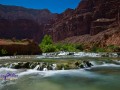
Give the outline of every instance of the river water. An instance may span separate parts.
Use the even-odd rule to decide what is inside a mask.
[[[4,74],[8,72],[10,73],[14,73],[18,76],[16,80],[0,80],[0,90],[120,90],[120,62],[118,61],[109,62],[109,60],[105,60],[107,62],[104,62],[104,60],[101,60],[98,61],[94,59],[95,60],[90,60],[94,65],[93,67],[84,69],[66,70],[47,71],[45,71],[29,70],[31,69],[27,70],[21,69],[17,70],[17,69],[4,68],[0,68],[0,74]],[[7,60],[6,61],[7,63]]]

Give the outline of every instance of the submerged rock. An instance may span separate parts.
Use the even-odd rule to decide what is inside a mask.
[[[88,61],[83,61],[85,67],[90,67],[94,65]]]
[[[74,69],[85,68],[93,66],[89,61],[84,61],[81,63],[77,61],[78,62],[72,63],[53,63],[39,62],[24,62],[10,63],[6,63],[2,65],[0,65],[0,67],[4,67],[16,69],[31,69],[43,71],[52,70],[65,70]]]

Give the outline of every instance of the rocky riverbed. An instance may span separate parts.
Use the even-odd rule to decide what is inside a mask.
[[[2,57],[0,60],[0,66],[1,64],[0,71],[0,90],[40,90],[38,89],[47,90],[93,90],[111,90],[116,89],[114,90],[119,90],[120,86],[119,87],[120,79],[120,59],[118,58],[78,58],[72,57],[74,58],[67,57],[63,58],[38,58],[38,56],[18,56],[14,57],[4,58]],[[83,64],[83,68],[82,66]]]
[[[89,61],[84,61],[86,60],[82,61],[71,61],[68,63],[64,62],[58,63],[44,62],[33,62],[35,61],[31,62],[19,62],[9,63],[1,64],[0,67],[3,68],[3,67],[6,68],[21,69],[31,69],[43,71],[52,70],[66,70],[73,69],[88,68],[93,66],[93,64]]]
[[[52,57],[56,56],[60,57],[61,56],[66,56],[79,57],[120,57],[120,53],[118,52],[101,52],[97,53],[91,52],[68,52],[63,51],[59,52],[47,53],[45,53],[41,54],[46,57],[48,57],[52,56],[50,57],[54,56]]]

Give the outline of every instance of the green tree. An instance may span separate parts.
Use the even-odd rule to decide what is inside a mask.
[[[39,45],[43,52],[55,52],[56,48],[53,44],[52,37],[49,35],[45,35],[41,43],[39,44],[41,45]]]
[[[52,37],[49,35],[45,35],[41,43],[41,45],[48,45],[53,44]]]

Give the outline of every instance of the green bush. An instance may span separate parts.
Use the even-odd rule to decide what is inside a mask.
[[[94,45],[91,49],[90,51],[93,52],[106,52],[106,50],[104,48],[98,47]]]
[[[96,51],[97,52],[105,52],[107,51],[103,48],[99,48],[99,46]]]
[[[84,45],[80,44],[76,44],[75,47],[77,50],[83,51],[84,49]]]
[[[83,51],[84,50],[83,45],[79,44],[66,44],[60,43],[54,44],[52,40],[52,37],[49,35],[45,35],[41,43],[39,44],[41,45],[39,45],[43,52],[49,52],[62,51],[67,51],[71,52],[78,51]]]
[[[110,52],[119,51],[120,49],[120,47],[114,45],[111,45],[107,46],[107,51]]]
[[[68,51],[72,52],[73,51],[77,51],[76,46],[73,44],[62,44],[58,43],[60,44],[55,44],[57,51]]]
[[[54,45],[53,44],[52,37],[49,35],[45,35],[40,45],[39,45],[43,52],[55,52],[56,49]]]
[[[8,53],[7,50],[3,49],[0,50],[0,55],[6,55]]]
[[[43,52],[49,52],[64,51],[74,52],[79,51],[84,51],[86,47],[82,44],[68,44],[58,43],[54,44],[51,36],[49,35],[45,35],[41,43],[39,44],[41,45],[39,45]],[[120,47],[114,45],[110,45],[106,47],[102,48],[98,46],[100,45],[95,44],[94,46],[93,44],[93,47],[89,49],[89,51],[94,52],[109,52],[120,51]],[[4,53],[4,51],[1,52]]]
[[[49,45],[53,44],[52,37],[49,35],[45,35],[41,43],[41,45]]]
[[[55,52],[56,51],[56,47],[51,44],[52,45],[46,45],[42,47],[42,51],[45,52]]]

